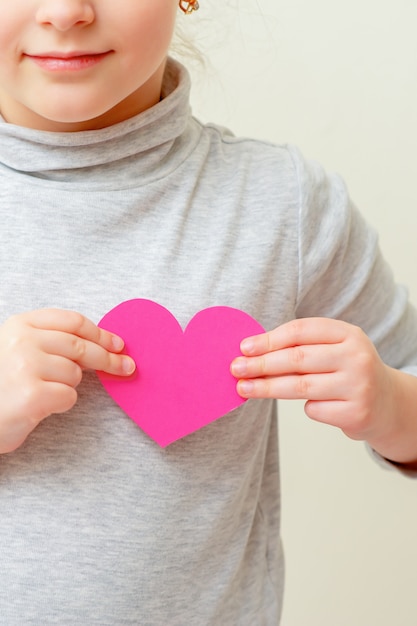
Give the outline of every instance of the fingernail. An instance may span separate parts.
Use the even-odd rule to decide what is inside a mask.
[[[112,344],[115,350],[115,351],[119,351],[123,349],[124,345],[124,341],[119,337],[117,335],[113,335],[112,338]]]
[[[135,371],[136,367],[135,362],[129,357],[124,357],[122,361],[122,367],[123,371],[126,375],[130,375]]]
[[[254,343],[252,339],[248,338],[249,339],[244,339],[241,343],[240,347],[242,352],[246,354],[251,354],[254,350]]]
[[[237,359],[232,363],[231,368],[232,374],[237,377],[244,376],[247,372],[247,364],[245,360],[243,359]]]
[[[252,381],[244,380],[243,381],[239,381],[238,386],[238,390],[241,395],[245,396],[249,395],[253,392],[254,388],[254,384]]]

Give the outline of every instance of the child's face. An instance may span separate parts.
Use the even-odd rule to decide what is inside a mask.
[[[0,0],[0,112],[9,123],[45,130],[58,131],[73,131],[105,127],[128,118],[150,107],[159,100],[164,65],[174,26],[178,0]]]

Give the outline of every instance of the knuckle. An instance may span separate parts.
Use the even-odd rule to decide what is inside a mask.
[[[28,332],[17,318],[17,315],[15,319],[10,318],[7,323],[7,330],[2,338],[2,348],[17,354],[24,352],[24,347],[29,339]]]
[[[30,416],[32,420],[39,423],[49,412],[45,412],[43,398],[39,386],[34,380],[21,387],[16,406],[17,413],[23,417],[27,417]]]
[[[69,323],[70,331],[76,334],[81,334],[85,326],[86,320],[84,316],[80,313],[75,311],[68,311],[68,319]]]
[[[24,413],[32,406],[36,403],[37,398],[37,394],[33,385],[26,385],[21,388],[21,391],[17,399],[19,413]]]
[[[370,376],[374,366],[374,355],[369,351],[361,349],[355,353],[356,370],[361,373],[362,379],[362,387],[366,387]]]
[[[266,352],[270,352],[274,349],[274,345],[272,332],[268,332],[264,334],[266,346]]]
[[[305,354],[303,349],[299,346],[289,349],[289,360],[290,366],[294,367],[295,371],[298,371],[301,367],[305,360]]]
[[[74,363],[73,374],[73,387],[76,387],[81,383],[83,375],[82,368],[78,365]]]
[[[42,414],[42,419],[54,414],[62,414],[72,409],[78,400],[78,396],[77,392],[73,387],[63,384],[59,389],[55,391],[52,398],[45,399],[45,402],[42,408],[43,416]]]
[[[363,332],[362,328],[357,325],[353,324],[351,324],[350,327],[350,329],[354,337],[359,338],[363,338],[365,335],[364,330]]]
[[[301,338],[303,334],[304,324],[304,320],[302,319],[295,319],[292,323],[292,327],[291,338],[294,345],[297,345],[301,343]]]
[[[264,376],[266,375],[268,371],[268,367],[267,362],[265,355],[261,355],[263,356],[258,357],[256,364],[256,369],[259,373],[260,376]]]
[[[15,350],[12,361],[12,368],[15,380],[23,382],[23,387],[33,384],[34,361],[32,353],[27,353],[23,350],[20,350],[20,340],[15,339],[12,346]]]
[[[272,393],[270,381],[269,380],[265,380],[262,385],[263,389],[258,389],[259,396],[263,396],[267,398],[270,398]]]
[[[71,352],[74,359],[77,362],[83,359],[86,353],[86,342],[82,339],[75,335],[71,337]]]
[[[102,369],[108,372],[117,374],[122,371],[121,359],[114,358],[114,356],[107,352],[103,352],[101,361],[102,363]]]
[[[68,385],[62,384],[54,393],[52,398],[45,399],[45,404],[43,408],[43,418],[53,414],[59,414],[64,413],[72,409],[78,400],[78,394],[75,388]]]
[[[370,343],[369,339],[365,333],[359,326],[355,325],[351,325],[349,328],[349,334],[347,338],[351,341],[352,344],[357,350],[362,349]]]
[[[15,315],[10,316],[6,322],[8,326],[14,327],[20,325],[22,316],[18,314],[13,314]]]
[[[60,401],[57,406],[54,412],[58,413],[62,413],[67,411],[73,408],[76,403],[78,399],[78,395],[76,390],[72,387],[66,387],[61,396]]]
[[[300,376],[296,378],[295,387],[295,394],[298,399],[308,399],[310,395],[311,387],[307,377],[305,376]]]
[[[273,397],[273,391],[272,386],[271,379],[267,378],[265,378],[255,384],[255,391],[256,397],[261,397],[268,398]]]

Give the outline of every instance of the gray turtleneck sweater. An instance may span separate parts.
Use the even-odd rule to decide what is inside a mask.
[[[0,181],[1,215],[0,244],[0,323],[15,313],[47,306],[78,310],[96,322],[110,309],[128,298],[150,298],[169,308],[183,326],[203,307],[226,305],[243,309],[269,330],[297,316],[334,316],[359,325],[372,337],[384,359],[393,366],[417,373],[417,321],[404,290],[396,286],[378,252],[376,237],[352,206],[341,179],[326,175],[316,163],[306,163],[294,148],[234,137],[213,125],[204,126],[189,115],[189,77],[183,68],[171,62],[166,75],[162,102],[139,116],[104,130],[66,134],[46,133],[0,123]],[[71,412],[45,420],[18,450],[0,457],[0,622],[5,626],[45,625],[236,626],[278,626],[283,586],[283,560],[279,535],[280,500],[276,404],[270,400],[253,401],[163,450],[144,434],[106,394],[94,373],[86,373],[79,389],[79,401]]]

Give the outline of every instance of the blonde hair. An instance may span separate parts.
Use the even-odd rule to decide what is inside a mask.
[[[195,43],[195,37],[183,22],[179,20],[177,22],[173,38],[169,52],[173,57],[188,64],[203,65],[205,64],[205,56]]]

